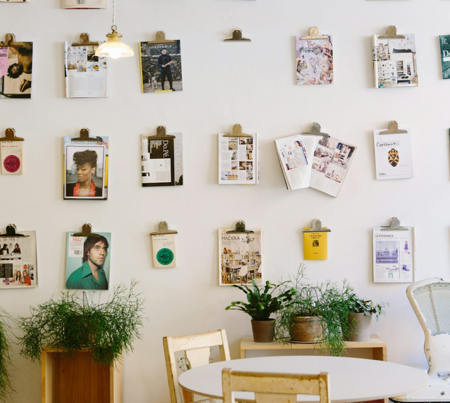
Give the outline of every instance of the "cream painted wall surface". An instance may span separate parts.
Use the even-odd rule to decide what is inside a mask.
[[[124,401],[162,403],[169,399],[161,337],[226,328],[233,358],[238,358],[239,339],[251,332],[249,318],[242,314],[223,310],[230,301],[242,297],[237,289],[218,287],[217,229],[244,219],[248,226],[264,229],[264,277],[274,282],[295,272],[303,257],[301,229],[317,217],[330,228],[328,261],[307,262],[310,282],[348,278],[361,296],[390,302],[387,316],[374,325],[374,331],[387,341],[390,362],[425,364],[422,332],[405,295],[407,284],[373,284],[372,279],[372,227],[386,224],[392,215],[417,229],[417,279],[449,275],[449,121],[447,104],[450,82],[441,79],[438,35],[449,34],[450,1],[434,0],[387,1],[337,0],[118,0],[117,26],[138,55],[138,41],[153,40],[157,30],[164,30],[168,38],[182,40],[184,91],[171,94],[140,94],[139,57],[110,62],[110,97],[106,99],[65,99],[63,41],[76,40],[81,32],[90,32],[92,40],[101,40],[110,29],[112,9],[104,10],[62,10],[59,0],[33,0],[28,4],[0,4],[0,37],[11,31],[19,41],[34,41],[33,100],[0,99],[0,132],[11,126],[26,139],[24,176],[0,176],[1,231],[12,221],[22,230],[37,230],[38,241],[39,288],[27,290],[1,290],[0,305],[15,315],[26,316],[30,307],[57,295],[64,288],[65,234],[89,221],[96,231],[112,231],[112,284],[138,279],[145,299],[146,320],[142,340],[135,343],[135,352],[124,357]],[[286,190],[273,145],[273,139],[302,132],[317,120],[325,131],[358,146],[354,161],[338,199],[311,189],[290,192]],[[110,194],[107,202],[62,201],[62,136],[76,134],[85,126],[95,135],[110,135]],[[372,88],[371,35],[385,33],[386,26],[395,24],[400,33],[416,33],[419,87],[379,90]],[[175,188],[140,188],[140,134],[155,132],[158,125],[165,125],[169,132],[184,133],[185,186]],[[261,184],[254,187],[217,185],[217,133],[230,130],[234,123],[241,123],[246,131],[261,133]],[[295,86],[294,36],[307,33],[313,24],[335,37],[335,84],[328,86]],[[412,130],[415,178],[409,180],[375,181],[373,130],[383,128],[393,119]],[[178,269],[152,269],[149,234],[162,219],[178,230]],[[18,403],[40,402],[40,366],[23,359],[15,352],[14,386],[18,391],[13,400]],[[234,28],[241,28],[252,43],[223,43]]]

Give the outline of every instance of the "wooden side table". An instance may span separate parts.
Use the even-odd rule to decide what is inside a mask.
[[[49,349],[44,349],[41,356],[42,366],[42,403],[123,403],[123,379],[122,362],[118,360],[113,368],[107,365],[94,363],[92,360],[90,351],[83,351],[68,355],[59,350]]]

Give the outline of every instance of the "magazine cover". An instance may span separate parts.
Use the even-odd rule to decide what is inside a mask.
[[[379,134],[385,130],[374,130],[374,144],[376,168],[376,174],[377,180],[402,179],[413,178],[413,163],[412,156],[411,135],[409,129],[401,129],[403,130],[407,130],[407,133],[401,134]]]
[[[226,137],[224,132],[219,135],[219,148],[218,152],[219,170],[219,184],[241,184],[254,185],[259,183],[259,147],[258,136],[256,133],[251,135],[251,137],[241,136],[243,137]]]
[[[332,196],[337,197],[340,191],[348,171],[352,163],[356,147],[352,145],[343,142],[333,137],[321,137],[314,152],[313,164],[312,169],[310,187],[328,194]]]
[[[66,9],[106,9],[107,7],[107,0],[62,0],[62,7]]]
[[[37,266],[36,231],[19,231],[21,236],[15,235],[11,237],[0,237],[0,288],[26,288],[37,287]]]
[[[73,139],[78,139],[79,137],[64,136],[64,162],[63,191],[64,199],[68,200],[72,199],[77,200],[83,199],[88,200],[107,200],[108,194],[108,182],[109,138],[106,136],[101,137],[97,135],[97,142],[87,141],[73,141]]]
[[[32,70],[33,48],[32,42],[20,42],[24,46],[16,47],[0,47],[0,98],[31,98],[32,90]]]
[[[333,84],[333,49],[332,36],[323,34],[329,38],[326,39],[303,40],[301,36],[296,37],[296,59],[297,85],[308,85]]]
[[[407,230],[384,230],[380,227],[373,228],[373,271],[373,281],[376,283],[409,283],[414,282],[414,273],[415,269],[414,262],[414,255],[415,251],[414,244],[414,227],[401,227]]]
[[[183,158],[182,133],[170,133],[167,139],[158,138],[151,135],[142,135],[141,141],[142,143],[141,149],[142,179],[142,187],[161,186],[178,186],[183,185]],[[174,135],[174,139],[169,137]]]
[[[286,185],[289,190],[293,190],[310,187],[313,159],[313,154],[317,144],[317,136],[294,135],[274,141],[279,162],[282,170]]]
[[[177,267],[176,250],[176,234],[162,234],[160,235],[151,235],[152,245],[153,264],[154,268],[173,268]]]
[[[100,290],[108,290],[110,285],[110,265],[111,243],[111,233],[103,233],[93,234],[87,237],[81,236],[74,236],[75,232],[67,232],[67,252],[66,267],[65,284],[67,289]]]
[[[450,77],[450,35],[441,35],[443,36],[439,36],[441,59],[442,69],[443,79],[449,79]]]
[[[108,97],[108,79],[107,58],[100,58],[94,54],[99,46],[73,46],[73,42],[65,42],[65,67],[66,89],[66,98],[95,98]],[[100,46],[103,42],[99,42]]]
[[[412,86],[418,86],[418,80],[415,38],[415,34],[405,34],[403,39],[381,39],[378,35],[374,35],[373,40],[373,58],[375,78],[375,88],[382,88]]]
[[[219,229],[219,285],[240,284],[251,284],[252,277],[258,285],[262,284],[262,229],[250,229],[255,233],[228,233],[233,229]]]
[[[23,141],[1,141],[0,144],[1,173],[5,175],[19,175],[23,174],[23,162],[22,158],[23,152]]]
[[[163,44],[159,43],[140,42],[140,49],[141,73],[141,85],[143,93],[155,93],[181,91],[183,90],[182,79],[181,48],[180,40],[175,40],[174,43],[167,43]]]

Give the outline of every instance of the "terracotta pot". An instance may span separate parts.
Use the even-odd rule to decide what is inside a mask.
[[[271,319],[262,321],[251,320],[254,342],[258,342],[265,343],[273,342],[274,338],[274,327],[275,323],[274,319]]]
[[[311,317],[309,316],[304,317],[300,316],[292,316],[290,324],[290,336],[292,341],[307,342],[313,343],[321,340],[323,336],[323,327],[321,322],[321,318],[316,316]]]
[[[348,315],[348,319],[350,323],[354,322],[354,327],[349,338],[349,341],[366,341],[370,339],[370,329],[373,315],[367,316],[362,313],[353,313]]]

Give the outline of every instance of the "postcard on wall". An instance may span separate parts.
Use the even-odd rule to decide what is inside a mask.
[[[373,59],[375,82],[375,88],[403,87],[408,86],[418,86],[418,81],[415,34],[403,34],[404,39],[381,39],[378,34],[373,36]]]
[[[439,38],[441,57],[443,79],[449,79],[450,77],[450,35],[440,35]]]
[[[251,135],[251,137],[226,137],[224,132],[219,135],[219,148],[218,152],[219,174],[218,183],[229,185],[237,184],[242,185],[255,185],[259,183],[259,142],[257,133]]]
[[[376,283],[409,283],[414,281],[414,274],[415,268],[414,255],[415,251],[414,244],[414,227],[402,227],[406,230],[383,230],[381,226],[373,228],[373,281]]]
[[[402,130],[407,130],[407,133],[389,134],[379,134],[384,130],[374,130],[374,144],[376,168],[376,174],[377,180],[402,179],[413,178],[413,163],[412,156],[411,135],[409,130],[404,129]]]
[[[178,186],[183,185],[183,158],[182,133],[170,133],[167,139],[158,138],[150,135],[142,135],[141,141],[142,143],[141,149],[142,179],[142,187],[163,186]],[[174,138],[169,137],[174,136]]]
[[[24,46],[14,47],[0,47],[0,98],[31,98],[32,92],[32,69],[33,47],[32,42],[19,42]]]
[[[173,268],[177,267],[176,250],[176,234],[163,234],[159,235],[151,235],[152,244],[153,264],[154,268]]]
[[[313,164],[312,169],[310,187],[316,189],[332,196],[337,197],[341,189],[354,157],[355,152],[357,147],[332,137],[321,137],[314,152]]]
[[[11,237],[0,237],[0,288],[22,288],[37,287],[37,260],[36,231],[20,231],[20,236],[15,235]]]
[[[327,36],[329,39],[312,39],[314,40],[303,39],[300,36],[296,37],[296,59],[297,85],[308,85],[333,84],[333,47],[332,36],[323,34],[323,36]]]
[[[107,58],[100,58],[94,54],[99,46],[73,46],[73,42],[65,42],[65,67],[66,89],[66,98],[93,98],[108,97],[108,79]]]
[[[108,186],[109,138],[106,136],[96,136],[97,141],[73,141],[73,139],[78,139],[78,137],[64,136],[64,164],[63,187],[64,200],[107,200],[108,196]]]
[[[1,173],[5,175],[23,175],[23,141],[1,141],[0,144]]]
[[[111,244],[111,233],[97,233],[87,237],[81,236],[73,236],[78,232],[67,232],[67,241],[65,285],[67,289],[88,290],[108,290],[110,286],[110,266]]]
[[[240,284],[251,284],[252,277],[258,285],[262,284],[262,229],[249,229],[255,233],[229,233],[232,229],[219,229],[219,285]]]
[[[141,73],[141,83],[142,93],[154,93],[183,91],[182,78],[181,47],[180,40],[174,40],[174,43],[167,43],[163,44],[159,43],[140,42],[140,49]]]
[[[279,139],[274,141],[277,154],[287,188],[291,190],[306,188],[310,186],[311,175],[313,166],[313,154],[317,144],[318,136],[295,135]]]
[[[66,9],[106,9],[107,7],[107,0],[61,0],[62,2],[62,7]]]

